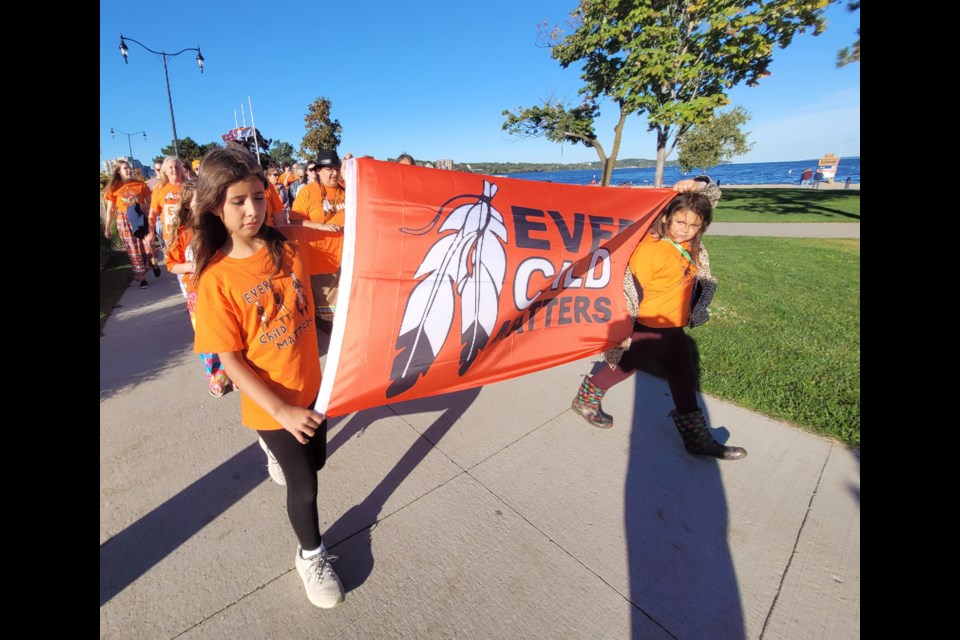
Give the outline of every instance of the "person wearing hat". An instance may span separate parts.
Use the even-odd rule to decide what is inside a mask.
[[[191,168],[194,176],[199,176],[199,171],[201,164],[201,159],[194,159],[191,163]]]
[[[340,170],[341,162],[336,150],[320,150],[316,158],[316,180],[306,185],[299,190],[289,214],[290,224],[296,224],[300,221],[311,221],[323,226],[309,225],[333,232],[323,248],[331,255],[331,264],[325,265],[327,273],[310,277],[314,294],[318,330],[329,330],[336,307],[337,291],[343,240],[342,229],[345,219],[345,193],[340,181]]]

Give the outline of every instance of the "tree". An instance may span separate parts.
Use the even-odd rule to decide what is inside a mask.
[[[271,158],[269,154],[273,140],[265,138],[258,128],[254,128],[256,139],[257,153],[259,156],[259,162],[262,167],[267,167],[271,161]],[[253,140],[248,140],[248,147],[252,148],[254,144]]]
[[[754,144],[747,142],[747,134],[740,129],[750,118],[749,113],[740,105],[729,111],[718,113],[710,121],[696,125],[686,133],[679,143],[678,161],[685,172],[698,167],[705,174],[708,168],[713,167],[731,158],[748,153]]]
[[[657,134],[656,186],[662,186],[664,162],[690,126],[709,120],[715,110],[728,104],[727,90],[742,82],[754,87],[767,72],[775,46],[788,47],[795,34],[811,29],[818,35],[824,28],[823,11],[830,0],[587,0],[583,0],[572,14],[572,32],[566,35],[558,29],[543,35],[553,57],[565,68],[579,62],[587,112],[597,115],[597,103],[605,98],[617,106],[619,115],[609,156],[603,156],[600,145],[591,143],[603,162],[603,185],[608,185],[619,149],[624,125],[630,114],[645,114],[648,128]],[[539,115],[549,118],[538,126],[532,119],[528,130],[544,136],[559,135],[565,140],[579,139],[575,131],[566,131],[562,125],[570,111],[547,108],[556,105],[546,102]],[[532,114],[522,108],[510,115],[517,119]],[[504,128],[517,128],[508,118]],[[588,122],[579,121],[581,133]]]
[[[545,99],[543,105],[528,108],[518,107],[515,113],[505,109],[502,114],[506,119],[502,127],[512,135],[524,137],[544,137],[553,142],[561,143],[565,141],[594,148],[601,161],[604,179],[603,185],[608,185],[615,161],[608,158],[603,147],[596,136],[593,124],[599,112],[594,102],[587,101],[576,107],[568,108],[561,100]]]
[[[221,146],[214,142],[210,142],[203,145],[199,145],[189,137],[178,139],[178,145],[180,153],[180,158],[184,164],[189,164],[195,159],[202,159],[210,151]],[[153,158],[153,162],[162,162],[166,156],[175,156],[173,141],[169,145],[161,149],[161,155]]]
[[[860,27],[855,31],[857,38],[851,47],[843,48],[838,52],[837,67],[842,67],[854,62],[860,62]],[[850,13],[860,10],[860,0],[852,1],[847,4],[847,9]]]
[[[269,155],[272,162],[280,166],[293,163],[295,150],[293,146],[289,143],[277,140],[273,143]]]
[[[331,149],[336,150],[340,143],[342,128],[338,120],[330,119],[331,107],[331,101],[324,97],[319,97],[309,105],[305,120],[306,133],[300,145],[300,155],[306,158],[315,157],[320,149]]]
[[[177,147],[179,150],[179,158],[183,163],[189,165],[194,159],[202,159],[205,149],[189,137],[181,139],[177,139]],[[173,140],[169,145],[161,149],[162,156],[176,156]]]

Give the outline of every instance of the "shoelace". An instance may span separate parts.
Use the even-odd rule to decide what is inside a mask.
[[[338,560],[338,556],[330,554],[327,552],[323,552],[312,558],[308,559],[310,564],[307,570],[308,577],[315,575],[318,583],[322,583],[325,578],[333,574],[331,563]]]

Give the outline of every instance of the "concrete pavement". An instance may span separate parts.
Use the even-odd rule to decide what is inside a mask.
[[[720,638],[858,638],[860,634],[860,452],[710,397],[702,398],[712,425],[751,452],[743,461],[725,463],[689,457],[666,414],[672,405],[665,382],[642,374],[610,391],[603,405],[617,422],[608,432],[592,428],[568,408],[590,359],[464,393],[382,407],[330,420],[328,465],[320,474],[320,513],[326,544],[341,559],[334,565],[347,590],[346,602],[333,611],[317,610],[308,603],[292,563],[296,542],[285,515],[284,490],[269,481],[255,434],[240,426],[238,393],[214,400],[207,393],[186,310],[173,278],[166,273],[146,291],[130,288],[106,325],[100,344],[100,637],[105,638]]]

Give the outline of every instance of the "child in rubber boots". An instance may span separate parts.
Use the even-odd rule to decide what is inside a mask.
[[[294,561],[311,603],[322,608],[332,608],[344,599],[342,586],[330,563],[335,559],[324,546],[319,528],[317,472],[325,465],[327,420],[311,408],[318,393],[321,379],[310,278],[317,265],[330,262],[323,247],[330,233],[303,227],[284,227],[282,231],[265,224],[267,182],[253,156],[233,149],[217,149],[208,154],[202,163],[196,198],[193,246],[197,289],[195,352],[217,352],[228,375],[241,389],[242,424],[257,431],[269,456],[274,456],[286,481],[288,515],[299,544]]]
[[[684,327],[689,321],[698,270],[709,264],[701,239],[712,218],[712,201],[700,191],[707,183],[697,180],[685,180],[674,186],[680,194],[668,204],[647,235],[641,240],[630,259],[629,270],[634,278],[625,278],[625,296],[635,322],[627,350],[616,349],[604,354],[610,365],[585,378],[571,407],[595,427],[611,428],[614,420],[602,410],[600,400],[611,387],[628,378],[646,361],[654,360],[665,374],[675,406],[670,415],[689,453],[727,460],[741,459],[747,452],[743,448],[723,445],[710,434],[705,417],[697,402],[699,380]]]

